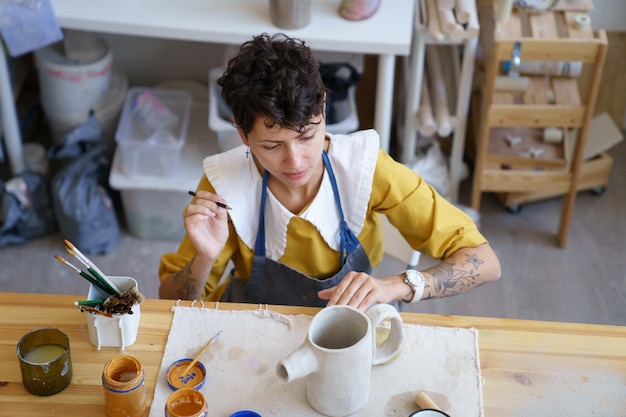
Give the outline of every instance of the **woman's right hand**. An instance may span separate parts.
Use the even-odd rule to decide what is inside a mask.
[[[189,238],[199,254],[209,259],[213,260],[217,258],[223,249],[228,236],[228,217],[226,209],[218,206],[216,202],[227,203],[217,195],[207,191],[198,190],[196,194],[196,198],[185,208],[183,217],[186,231]]]

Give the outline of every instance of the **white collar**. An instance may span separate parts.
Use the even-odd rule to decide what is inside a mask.
[[[328,153],[336,179],[343,211],[348,225],[355,235],[360,234],[366,215],[378,153],[379,141],[377,133],[372,130],[353,133],[352,135],[329,135],[331,142]],[[257,233],[262,182],[262,178],[251,159],[245,156],[246,147],[242,145],[226,152],[206,157],[203,163],[205,174],[217,193],[224,198],[233,209],[228,211],[236,231],[240,238],[249,248],[253,249]],[[324,240],[332,249],[339,250],[339,237],[340,219],[327,169],[325,170],[320,189],[311,203],[299,216],[316,227]],[[284,253],[286,244],[287,228],[290,221],[295,215],[285,208],[268,190],[265,210],[266,256],[277,261]],[[355,161],[359,161],[360,168],[355,167]]]

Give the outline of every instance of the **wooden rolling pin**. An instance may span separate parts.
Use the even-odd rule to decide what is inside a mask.
[[[432,111],[431,102],[427,79],[427,74],[424,74],[422,78],[422,89],[420,99],[420,105],[418,113],[418,129],[421,135],[425,137],[432,137],[436,132],[437,126]]]
[[[440,8],[438,11],[438,15],[440,27],[443,32],[444,33],[449,35],[455,28],[457,26],[461,26],[457,22],[455,18],[454,13],[452,9],[446,9]]]
[[[497,76],[495,82],[494,89],[498,91],[527,91],[530,87],[530,77],[517,77],[501,76]]]
[[[428,23],[428,32],[431,38],[435,41],[442,41],[445,37],[441,29],[438,16],[438,11],[437,4],[435,0],[426,0],[426,7]]]
[[[456,19],[458,23],[463,24],[468,23],[470,19],[471,12],[475,7],[474,0],[455,0],[455,13]]]
[[[454,7],[455,1],[456,0],[436,0],[437,8],[440,9],[451,9]]]
[[[461,24],[457,23],[452,9],[440,9],[438,12],[438,16],[441,30],[454,42],[459,42],[465,38],[466,34],[465,30]]]
[[[426,46],[425,59],[427,78],[429,85],[429,90],[433,112],[437,125],[437,133],[442,137],[446,137],[450,135],[452,131],[451,121],[448,106],[447,96],[445,83],[443,75],[443,68],[440,62],[439,54],[437,50],[437,46],[431,44]]]
[[[432,400],[425,392],[421,392],[416,395],[415,400],[416,405],[421,409],[432,409],[442,411]]]
[[[465,28],[466,34],[466,38],[469,39],[475,38],[479,35],[480,27],[478,17],[478,15],[475,4],[468,4],[465,10],[468,14],[468,21]]]

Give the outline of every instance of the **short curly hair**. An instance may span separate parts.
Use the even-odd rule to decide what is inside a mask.
[[[292,38],[282,33],[271,35],[264,33],[242,44],[237,55],[229,61],[226,69],[216,83],[222,87],[222,95],[233,114],[236,125],[247,135],[251,130],[256,117],[265,117],[265,125],[269,128],[276,126],[284,127],[301,132],[307,124],[311,123],[312,118],[324,115],[325,88],[321,78],[318,61],[303,40]]]

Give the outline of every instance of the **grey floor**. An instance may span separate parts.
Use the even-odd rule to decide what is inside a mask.
[[[615,160],[610,182],[605,192],[599,196],[586,192],[579,193],[566,250],[558,248],[555,239],[561,203],[559,198],[523,205],[520,213],[510,214],[493,195],[485,194],[482,201],[480,226],[501,259],[504,271],[501,280],[462,295],[442,300],[432,300],[409,306],[407,310],[430,313],[515,318],[554,321],[626,325],[626,176],[626,141],[609,151]],[[14,292],[68,294],[87,294],[88,283],[54,259],[53,254],[66,255],[61,234],[56,234],[33,240],[22,246],[0,248],[0,290]],[[107,255],[91,256],[92,260],[108,275],[133,276],[139,281],[140,290],[148,297],[156,299],[158,286],[157,269],[160,255],[176,248],[176,242],[138,239],[125,232],[114,250]],[[387,257],[376,273],[399,272],[403,265],[393,258]],[[462,184],[461,203],[468,201],[469,181]],[[433,261],[424,258],[420,265],[425,266]]]

